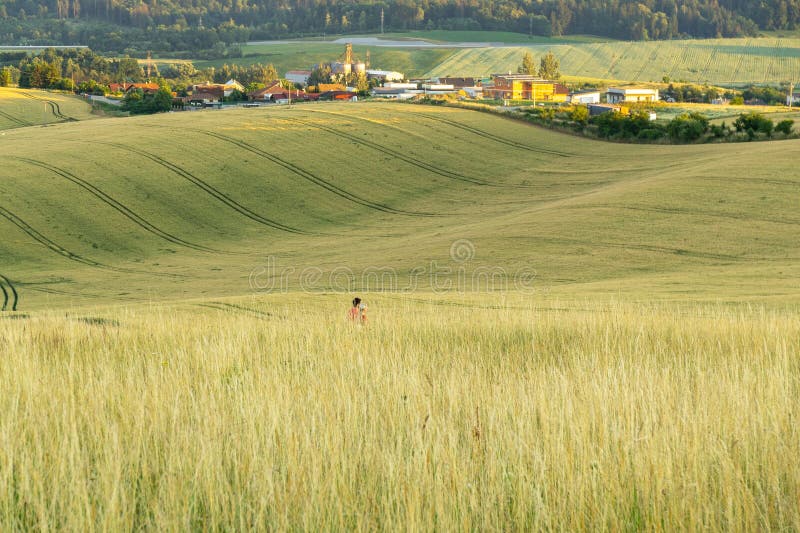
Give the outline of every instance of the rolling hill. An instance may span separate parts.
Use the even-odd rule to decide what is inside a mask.
[[[774,84],[789,82],[800,78],[800,57],[797,52],[799,41],[795,38],[751,38],[656,41],[648,42],[607,42],[549,43],[499,47],[471,48],[459,50],[427,72],[426,76],[469,75],[482,75],[517,70],[524,52],[530,51],[538,57],[551,50],[560,61],[562,72],[568,76],[638,82],[659,82],[666,76],[672,80],[721,85]]]
[[[0,271],[19,292],[22,309],[69,305],[187,299],[250,294],[255,290],[302,289],[320,291],[346,287],[362,290],[473,288],[466,279],[485,284],[492,271],[511,279],[522,271],[535,289],[576,296],[621,294],[629,298],[759,300],[796,298],[798,266],[796,195],[800,180],[794,170],[797,141],[744,144],[681,146],[618,145],[576,138],[473,111],[405,104],[311,104],[282,108],[177,113],[157,116],[61,123],[45,129],[21,128],[6,131],[2,141],[4,160],[0,181]]]
[[[91,106],[77,96],[34,90],[25,90],[3,87],[0,91],[0,130],[23,127],[47,125],[61,122],[83,120],[94,118],[91,112]]]

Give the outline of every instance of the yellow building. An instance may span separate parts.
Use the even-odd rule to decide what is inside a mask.
[[[566,102],[569,91],[566,87],[556,82],[524,74],[493,75],[494,86],[485,88],[485,94],[488,98],[518,100],[532,100],[538,102]]]

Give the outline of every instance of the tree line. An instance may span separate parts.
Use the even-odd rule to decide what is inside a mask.
[[[36,44],[84,44],[98,50],[120,52],[127,50],[186,51],[212,50],[215,46],[242,42],[252,39],[268,39],[302,35],[378,31],[382,26],[388,31],[421,30],[504,30],[541,35],[593,34],[614,38],[640,40],[685,37],[721,37],[755,35],[759,30],[795,29],[800,21],[800,0],[543,0],[535,3],[524,0],[228,0],[136,0],[5,0],[0,5],[0,42]]]

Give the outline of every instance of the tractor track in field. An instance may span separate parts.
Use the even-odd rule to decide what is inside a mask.
[[[572,154],[555,150],[533,147],[511,140],[500,137],[487,132],[452,120],[423,113],[414,113],[428,119],[446,124],[469,132],[484,138],[509,146],[527,151],[560,157],[572,157]]]
[[[17,311],[19,296],[17,290],[8,278],[1,274],[0,275],[0,290],[2,290],[3,296],[3,303],[0,311],[7,311],[10,299],[8,291],[10,289],[13,300],[11,303],[11,311]]]
[[[43,245],[52,251],[68,259],[85,265],[104,270],[123,273],[148,274],[176,278],[180,278],[185,277],[177,274],[159,273],[155,273],[107,265],[74,253],[64,248],[58,244],[44,236],[12,212],[0,206],[0,215],[16,226],[23,232],[37,242]]]
[[[212,309],[228,313],[241,314],[265,320],[276,318],[274,315],[266,312],[239,305],[220,302],[208,302],[210,303],[196,304],[201,307]]]
[[[34,100],[47,103],[49,106],[52,114],[57,118],[64,121],[71,121],[76,119],[63,114],[60,109],[60,105],[56,102],[52,100],[43,99],[36,96],[25,93],[22,93],[24,97]]]
[[[228,253],[186,241],[153,225],[129,208],[93,185],[63,169],[40,161],[19,157],[12,158],[47,170],[77,185],[120,213],[142,229],[168,242],[198,251],[214,253]]]
[[[205,134],[239,147],[266,159],[288,170],[298,176],[342,198],[362,206],[389,214],[422,217],[438,217],[447,215],[400,210],[383,204],[376,203],[353,194],[310,172],[263,150],[255,147],[243,141],[214,132],[204,131]]]
[[[281,117],[282,120],[299,123],[314,129],[319,129],[340,137],[346,138],[354,142],[403,161],[416,167],[441,176],[446,178],[481,186],[500,187],[505,186],[496,184],[480,179],[467,177],[422,161],[373,142],[359,138],[359,137],[331,127],[309,122],[295,118]]]
[[[220,202],[226,205],[244,217],[277,230],[300,235],[318,235],[318,234],[285,225],[262,216],[237,202],[227,195],[186,170],[156,155],[146,151],[121,144],[116,143],[95,141],[96,143],[111,146],[137,154],[148,159],[182,177],[202,190]]]
[[[643,206],[634,206],[618,204],[605,204],[599,205],[585,204],[580,206],[571,206],[566,209],[599,208],[620,209],[647,212],[691,216],[701,216],[751,222],[762,222],[776,224],[800,226],[800,220],[795,220],[774,218],[752,217],[728,213],[716,213],[708,211],[676,208],[667,208]]]
[[[0,116],[4,117],[13,123],[18,125],[20,127],[25,127],[32,126],[33,124],[18,118],[17,118],[10,114],[4,111],[0,111]]]
[[[470,133],[476,134],[479,132],[491,137],[493,135],[486,132],[470,127],[454,121],[451,121],[423,113],[415,113],[431,120],[442,122],[446,122],[456,127],[462,127],[467,128]],[[366,122],[377,123],[368,118],[347,115],[330,111],[314,110],[315,113],[325,114],[344,118],[352,120],[360,120]],[[520,148],[538,153],[550,153],[544,151],[547,149],[537,149],[520,143],[516,143],[518,146],[513,147]],[[494,136],[491,140],[504,143],[515,143],[514,141]],[[396,126],[383,124],[380,124],[381,127],[387,127],[392,128],[407,134],[408,132]],[[516,185],[507,185],[507,187],[527,188],[524,186]],[[571,155],[561,152],[563,157],[571,157]]]
[[[46,237],[37,231],[13,213],[0,206],[0,216],[2,216],[16,226],[31,238],[62,256],[70,260],[101,269],[126,272],[128,270],[122,269],[118,269],[90,259],[85,258],[66,249]]]

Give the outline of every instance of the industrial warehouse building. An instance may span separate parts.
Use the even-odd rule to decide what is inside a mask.
[[[508,74],[504,75],[493,75],[493,84],[484,88],[484,95],[489,98],[519,100],[533,100],[539,102],[566,102],[569,91],[566,87],[556,82],[525,74]]]

